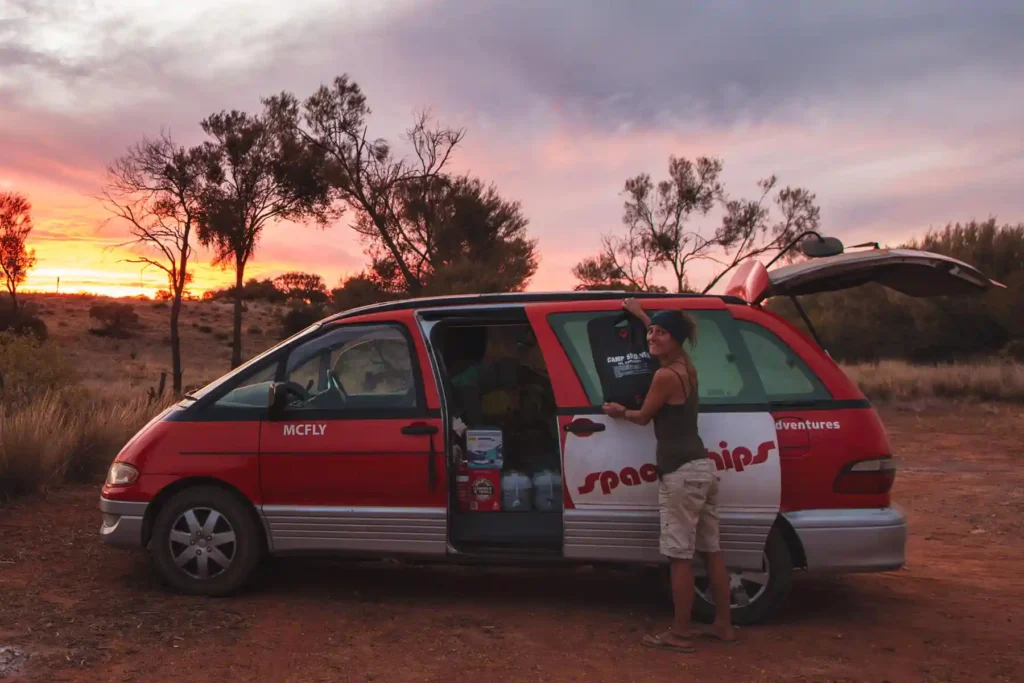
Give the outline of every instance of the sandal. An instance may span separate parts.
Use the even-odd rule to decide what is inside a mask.
[[[660,649],[688,654],[696,651],[696,649],[692,644],[686,643],[686,644],[670,641],[667,636],[672,635],[673,631],[668,631],[657,635],[645,635],[642,640],[642,644],[647,647],[654,649]]]
[[[739,642],[735,632],[739,630],[739,627],[733,626],[734,635],[732,639],[728,640],[722,638],[710,627],[704,628],[692,629],[683,636],[688,639],[703,638],[715,640],[722,643],[730,645],[735,644]]]

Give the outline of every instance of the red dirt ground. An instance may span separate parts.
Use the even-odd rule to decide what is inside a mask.
[[[908,511],[911,527],[908,568],[896,573],[796,582],[788,607],[771,622],[741,630],[741,645],[702,643],[696,655],[654,652],[640,646],[641,635],[663,624],[670,614],[655,585],[629,574],[580,570],[516,570],[414,567],[305,560],[276,561],[263,570],[251,590],[234,598],[211,600],[173,595],[156,581],[143,554],[105,548],[98,539],[97,488],[84,486],[18,502],[0,511],[0,679],[15,681],[445,681],[819,681],[1024,681],[1024,543],[1019,525],[1024,513],[1023,408],[1003,406],[945,407],[920,411],[887,409],[882,412],[901,463],[894,498]]]

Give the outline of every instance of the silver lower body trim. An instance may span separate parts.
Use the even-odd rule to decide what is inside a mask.
[[[787,513],[783,515],[792,526],[800,540],[807,560],[807,573],[826,574],[891,571],[901,568],[906,563],[906,546],[908,531],[905,515],[897,505],[886,508],[820,510],[810,510]]]
[[[662,563],[668,561],[660,552],[660,515],[657,509],[640,511],[577,509],[564,512],[564,552],[567,559],[640,563]],[[720,510],[720,544],[728,566],[737,569],[761,570],[762,555],[767,536],[777,516],[775,512]]]
[[[447,551],[447,510],[442,508],[314,507],[264,505],[261,509],[274,553],[305,551],[360,552],[428,556],[444,556]]]
[[[142,534],[144,518],[148,503],[142,502],[128,502],[111,500],[101,497],[98,507],[103,514],[103,518],[100,529],[100,535],[103,542],[110,546],[123,548],[138,549],[143,547]]]

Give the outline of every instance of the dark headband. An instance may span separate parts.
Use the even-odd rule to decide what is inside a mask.
[[[680,312],[671,310],[662,310],[656,312],[650,316],[650,324],[659,326],[666,330],[680,345],[684,344],[688,339],[689,335],[689,326],[684,319]]]

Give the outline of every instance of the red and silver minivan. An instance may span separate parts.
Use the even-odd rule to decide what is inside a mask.
[[[384,303],[331,316],[261,354],[158,415],[117,454],[101,492],[102,539],[113,546],[148,548],[159,574],[180,591],[223,595],[243,586],[264,554],[314,553],[464,562],[661,565],[653,429],[607,418],[587,324],[597,317],[621,314],[621,292],[576,292],[458,296]],[[721,541],[731,570],[734,619],[740,624],[758,621],[781,603],[797,570],[820,574],[898,570],[904,563],[908,526],[890,496],[896,470],[885,429],[865,396],[810,336],[760,305],[771,296],[793,297],[875,281],[913,295],[952,294],[998,286],[967,263],[921,251],[875,249],[810,260],[770,271],[756,261],[743,264],[722,296],[638,295],[646,309],[682,308],[698,322],[698,341],[690,351],[700,377],[700,433],[720,473]],[[714,612],[708,587],[698,580],[696,612],[705,618]],[[475,462],[466,455],[482,442],[487,446]]]

